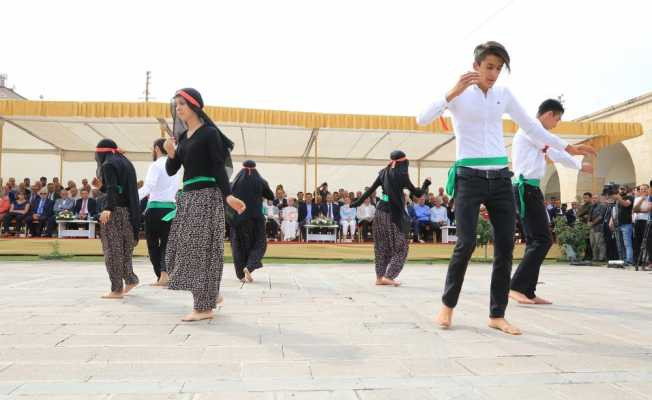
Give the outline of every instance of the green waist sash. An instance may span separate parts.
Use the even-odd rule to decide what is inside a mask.
[[[538,187],[540,186],[540,179],[528,179],[524,178],[522,174],[521,174],[518,179],[513,181],[514,184],[518,186],[519,202],[520,206],[519,211],[520,218],[524,218],[526,214],[525,199],[524,200],[525,190],[525,186],[526,184],[531,186]]]
[[[215,183],[216,181],[217,180],[213,177],[201,176],[198,176],[191,178],[183,182],[184,186],[184,187],[195,183],[202,182],[211,182]]]
[[[508,157],[504,156],[502,157],[490,157],[472,158],[468,158],[457,160],[449,170],[446,186],[446,193],[452,198],[454,198],[455,193],[457,170],[458,167],[488,166],[507,166],[509,162]]]
[[[163,221],[168,222],[172,220],[176,215],[176,205],[174,202],[162,201],[149,201],[147,205],[147,209],[169,209],[172,210],[160,219]]]

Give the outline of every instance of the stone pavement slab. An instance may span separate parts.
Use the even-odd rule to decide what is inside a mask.
[[[488,310],[490,265],[470,265],[452,329],[440,330],[432,321],[439,304],[446,269],[444,265],[408,265],[401,275],[403,287],[376,287],[372,265],[270,265],[255,273],[256,282],[242,286],[235,278],[232,265],[226,265],[222,287],[225,300],[213,320],[190,324],[179,321],[192,306],[191,294],[142,285],[122,300],[110,301],[98,298],[109,288],[103,264],[62,262],[2,262],[3,280],[0,284],[0,344],[0,399],[205,400],[243,400],[494,399],[652,399],[652,306],[650,292],[652,274],[601,268],[546,265],[541,272],[539,293],[555,303],[547,307],[509,305],[506,316],[524,331],[524,336],[511,337],[486,327]],[[136,260],[135,268],[143,283],[153,278],[148,261]]]

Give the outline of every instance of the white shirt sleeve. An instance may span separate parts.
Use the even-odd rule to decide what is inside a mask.
[[[564,151],[559,151],[555,149],[548,149],[547,154],[548,156],[553,162],[560,163],[566,167],[575,169],[579,170],[582,168],[582,164],[579,160],[572,156],[568,153]]]
[[[159,176],[160,171],[154,163],[149,167],[144,184],[138,191],[139,196],[139,200],[141,200],[150,194],[152,190],[155,186]]]
[[[416,121],[418,125],[426,125],[430,123],[438,117],[442,115],[449,106],[449,102],[446,101],[446,97],[445,95],[440,99],[433,103],[425,110],[416,117]]]
[[[566,142],[557,136],[550,133],[535,119],[529,116],[518,102],[511,92],[508,88],[504,88],[505,92],[505,102],[506,100],[505,110],[526,134],[536,141],[549,145],[551,147],[560,151],[564,151],[567,146]]]

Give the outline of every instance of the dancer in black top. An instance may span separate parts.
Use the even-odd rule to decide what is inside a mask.
[[[95,156],[97,164],[97,176],[93,181],[93,185],[99,188],[106,196],[100,216],[100,221],[102,225],[100,233],[106,267],[111,283],[111,291],[102,297],[109,299],[118,299],[138,285],[139,281],[133,270],[132,260],[133,250],[138,241],[138,236],[140,225],[140,213],[136,173],[132,163],[126,158],[113,140],[109,139],[102,139],[97,146]]]
[[[182,89],[175,94],[175,118],[182,121],[188,128],[178,136],[178,147],[174,146],[175,139],[169,138],[164,145],[169,157],[165,165],[168,175],[174,175],[183,165],[184,169],[183,193],[177,200],[177,212],[171,227],[165,260],[169,276],[169,288],[176,290],[188,290],[192,292],[194,301],[193,311],[181,320],[186,321],[194,321],[213,318],[213,310],[221,299],[219,292],[223,267],[225,226],[225,216],[224,201],[238,213],[245,212],[245,204],[231,194],[226,168],[230,160],[230,154],[233,144],[217,127],[203,110],[203,101],[199,92],[193,89]]]
[[[400,282],[396,280],[404,265],[408,252],[409,235],[411,225],[405,207],[403,191],[407,188],[413,195],[421,196],[427,189],[431,182],[429,177],[425,180],[421,189],[414,187],[410,180],[408,172],[409,162],[404,152],[397,150],[390,154],[391,161],[388,166],[380,171],[376,179],[363,195],[349,206],[354,207],[359,207],[365,199],[374,193],[378,187],[382,187],[383,195],[377,205],[372,227],[373,231],[376,273],[376,285],[388,285],[399,286]]]
[[[230,237],[235,270],[237,278],[243,282],[253,282],[252,271],[263,267],[262,260],[267,246],[265,226],[265,218],[262,212],[262,199],[274,200],[274,194],[271,190],[266,180],[262,178],[256,168],[256,163],[250,159],[243,163],[243,167],[231,184],[232,193],[238,198],[242,199],[246,206],[246,211],[239,215],[234,216],[230,223]]]

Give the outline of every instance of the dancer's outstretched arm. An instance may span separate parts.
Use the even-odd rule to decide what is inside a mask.
[[[378,176],[370,188],[364,192],[360,198],[351,203],[350,207],[358,207],[363,204],[364,200],[375,192],[377,188],[381,185],[381,182],[379,177]]]

